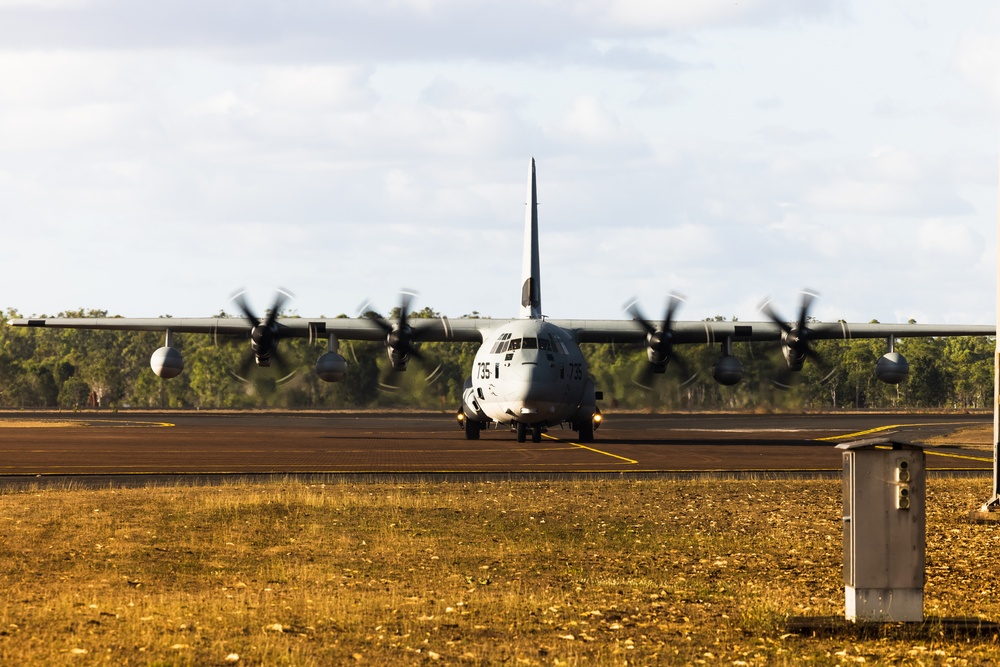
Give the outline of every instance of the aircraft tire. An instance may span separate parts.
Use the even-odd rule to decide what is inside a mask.
[[[578,430],[579,440],[584,443],[594,442],[594,428],[592,420],[585,420],[580,422]]]
[[[465,438],[468,440],[477,440],[480,438],[481,424],[479,421],[467,418],[465,421]]]
[[[516,424],[516,436],[517,442],[522,443],[526,441],[527,433],[527,425],[520,422]]]
[[[541,425],[536,425],[532,427],[532,443],[540,443],[542,438],[542,430],[543,430]]]

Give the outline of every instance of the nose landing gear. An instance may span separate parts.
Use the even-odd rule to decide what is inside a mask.
[[[543,426],[540,424],[530,426],[524,423],[518,422],[516,425],[516,436],[517,442],[521,443],[526,442],[529,429],[531,434],[531,439],[533,443],[537,443],[541,442],[541,438],[543,431]]]

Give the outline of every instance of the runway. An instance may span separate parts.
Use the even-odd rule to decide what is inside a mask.
[[[396,413],[284,412],[280,413],[0,412],[0,477],[9,479],[39,476],[88,476],[314,474],[562,474],[744,472],[833,472],[841,469],[841,454],[835,443],[879,436],[913,442],[992,424],[992,415],[837,414],[823,415],[686,414],[680,415],[608,414],[593,443],[577,443],[574,431],[553,429],[538,443],[518,443],[509,430],[485,431],[479,441],[467,441],[450,413]],[[992,471],[992,450],[959,442],[927,450],[929,470]]]

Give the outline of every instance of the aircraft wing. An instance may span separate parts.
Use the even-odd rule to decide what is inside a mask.
[[[171,336],[179,333],[248,338],[257,366],[269,366],[272,355],[279,359],[275,346],[280,338],[330,339],[331,346],[317,363],[317,373],[326,381],[337,381],[345,375],[346,363],[333,344],[338,340],[379,341],[385,345],[394,369],[402,371],[411,355],[420,356],[413,344],[421,342],[485,342],[491,329],[511,323],[512,319],[462,318],[457,320],[414,318],[407,320],[328,318],[281,318],[260,322],[250,317],[198,318],[28,318],[11,320],[10,325],[28,327],[165,332],[167,342],[151,356],[151,368],[162,377],[174,377],[183,370],[183,359],[171,343]],[[731,342],[781,342],[789,372],[800,371],[806,358],[816,355],[810,347],[810,340],[886,339],[891,355],[884,355],[875,369],[878,379],[897,384],[910,372],[906,359],[893,351],[892,340],[900,337],[977,336],[995,335],[997,327],[986,325],[900,325],[809,322],[803,315],[804,331],[799,323],[786,323],[776,319],[766,322],[672,321],[668,318],[659,327],[639,318],[631,320],[548,320],[552,324],[571,334],[578,343],[607,343],[638,344],[646,347],[653,373],[661,373],[673,356],[673,344],[722,344],[723,358],[712,368],[715,381],[729,386],[743,379],[743,364],[729,352]],[[776,380],[777,386],[788,386],[784,380]]]
[[[853,324],[845,323],[818,323],[810,326],[814,339],[845,339],[886,338],[890,336],[898,338],[909,337],[972,336],[991,336],[996,334],[996,325],[932,325],[910,324]]]
[[[19,318],[8,321],[11,326],[104,330],[152,331],[220,335],[248,335],[250,324],[243,318],[114,318]],[[835,323],[810,323],[811,337],[816,340],[903,337],[970,336],[996,335],[996,326],[989,325],[866,324],[839,322]],[[673,342],[681,344],[720,343],[729,338],[733,341],[779,341],[783,329],[773,322],[707,321],[680,321],[673,324]],[[283,337],[317,338],[332,335],[344,340],[383,340],[386,334],[374,321],[366,319],[332,318],[279,318],[277,322]],[[580,343],[644,343],[647,332],[633,320],[548,320],[553,324],[572,332]],[[509,323],[510,319],[475,318],[410,320],[420,331],[420,340],[430,342],[481,342],[485,331]]]
[[[238,317],[210,318],[58,318],[17,318],[9,321],[10,326],[79,329],[144,331],[246,336],[252,328],[247,320]],[[361,340],[380,341],[385,339],[386,334],[374,321],[367,319],[329,318],[279,318],[276,322],[282,338],[324,338],[331,335],[343,340]],[[484,331],[509,321],[484,318],[464,318],[455,320],[440,318],[410,320],[420,332],[420,340],[430,342],[454,341],[459,342],[481,342]]]
[[[811,337],[815,340],[903,337],[971,336],[996,335],[996,326],[989,325],[856,324],[840,322],[836,323],[809,323]],[[672,341],[679,344],[720,343],[729,338],[732,342],[747,341],[780,341],[783,328],[774,322],[706,321],[678,321],[672,325]],[[573,332],[580,343],[645,343],[647,331],[635,320],[548,320],[554,324]]]

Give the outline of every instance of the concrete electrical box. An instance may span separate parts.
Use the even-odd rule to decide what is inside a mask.
[[[925,454],[921,446],[884,439],[870,439],[836,445],[843,451],[843,524],[844,576],[847,620],[872,622],[921,622],[923,618],[923,592],[925,572],[926,531],[925,494]]]

